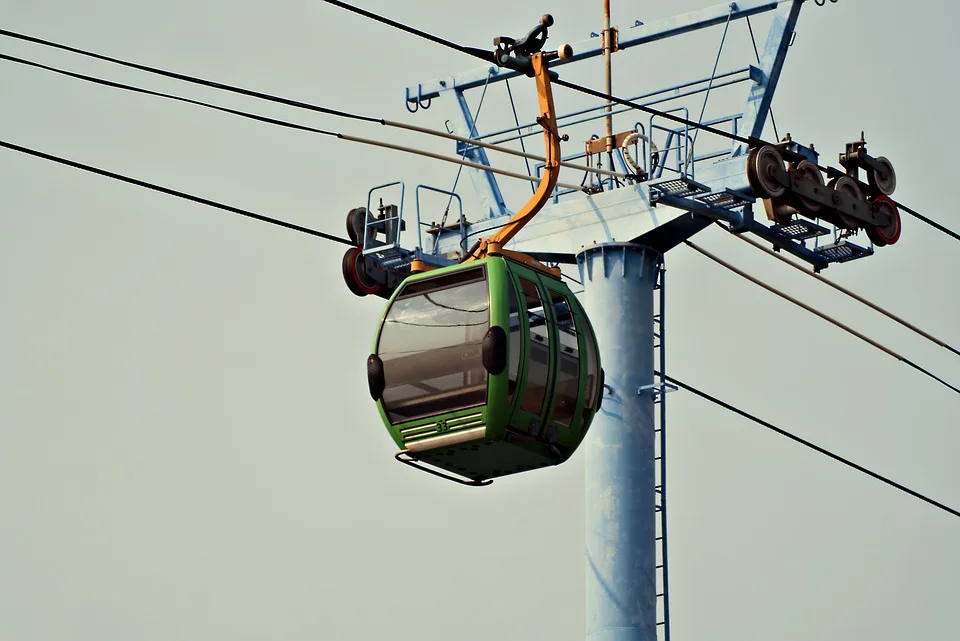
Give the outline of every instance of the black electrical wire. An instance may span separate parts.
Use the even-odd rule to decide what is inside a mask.
[[[900,209],[905,211],[919,220],[924,223],[959,241],[960,241],[960,234],[951,230],[936,222],[920,214],[914,210],[894,200],[894,204]]]
[[[243,88],[136,63],[96,53],[0,28],[0,35],[25,41],[61,50],[131,68],[174,79],[282,104],[334,116],[383,124],[381,119],[374,118],[346,112]]]
[[[866,468],[830,451],[740,409],[675,378],[655,372],[664,380],[756,423],[778,434],[869,476],[948,513],[954,516],[960,517],[959,511]]]
[[[152,90],[69,71],[20,58],[0,53],[0,59],[48,71],[73,78],[105,86],[150,96],[159,97],[202,107],[270,124],[323,135],[342,137],[339,133],[268,117],[244,111],[233,109],[202,101],[162,92]],[[384,121],[331,110],[339,115],[382,123]]]
[[[322,1],[408,33],[488,62],[493,62],[492,52],[470,47],[466,47],[415,28],[338,0],[320,0]],[[747,144],[751,144],[752,140],[664,112],[578,85],[555,78],[552,83],[572,89],[576,91],[631,107],[682,124],[726,137]]]
[[[796,263],[788,259],[779,253],[764,246],[760,243],[742,234],[737,234],[733,232],[718,221],[717,225],[738,239],[745,242],[787,265],[829,286],[894,321],[937,345],[946,349],[956,355],[960,357],[960,350],[948,344],[920,328],[850,290],[830,280],[815,272],[805,269]]]
[[[932,372],[852,328],[809,305],[783,292],[736,267],[690,241],[686,240],[683,243],[711,260],[764,289],[796,305],[841,329],[941,384],[959,395],[960,389]]]
[[[382,124],[386,124],[384,120],[329,108],[200,78],[128,61],[0,28],[0,35],[58,49],[131,68],[187,82],[334,116]],[[649,113],[680,124],[753,146],[767,143],[760,139],[743,137],[610,95],[558,79],[554,83],[580,92]],[[490,62],[491,54],[483,50],[459,45],[447,40],[337,0],[321,0],[328,3],[474,57]],[[924,223],[959,241],[960,235],[942,225],[895,201],[897,206]],[[212,106],[219,110],[247,117],[251,116],[224,108]],[[282,121],[255,117],[256,119],[283,125]],[[171,96],[157,92],[152,95],[167,97]],[[195,100],[194,104],[210,106]],[[44,66],[34,64],[42,68],[58,71]],[[826,167],[819,167],[823,171],[830,173]],[[13,57],[5,56],[9,61]]]
[[[701,130],[751,146],[751,147],[770,144],[758,138],[741,136],[686,119],[627,100],[573,83],[558,79],[552,80],[553,84],[565,87],[582,93],[630,107],[692,128]],[[466,47],[450,41],[338,0],[320,0],[403,31],[488,62],[492,61],[491,53],[476,48]],[[960,234],[953,231],[905,206],[895,203],[901,208],[923,222],[960,241]],[[829,173],[827,167],[818,167],[823,171]]]
[[[182,81],[339,117],[382,124],[387,123],[382,119],[342,111],[209,80],[128,61],[0,28],[0,35],[57,49]],[[766,143],[759,139],[743,137],[610,95],[558,79],[554,83],[577,91],[649,113],[680,124],[753,146]],[[321,0],[328,3],[463,53],[490,62],[490,54],[483,50],[463,46],[337,0]],[[176,99],[283,126],[290,126],[290,124],[204,103],[157,92],[142,91],[142,93]],[[897,206],[926,224],[959,241],[959,234],[895,201]],[[8,56],[3,57],[8,60],[20,62],[83,79],[93,80],[89,77],[62,71]],[[120,87],[119,83],[111,84],[107,81],[101,81],[109,86]],[[313,130],[302,126],[293,126],[300,129]],[[824,167],[819,167],[823,172],[828,170]]]
[[[1,147],[99,175],[117,180],[155,191],[226,211],[317,237],[346,245],[354,246],[350,240],[274,218],[211,200],[147,182],[67,159],[0,140]]]

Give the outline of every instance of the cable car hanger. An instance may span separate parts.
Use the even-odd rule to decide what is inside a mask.
[[[435,268],[415,260],[410,273],[393,293],[381,318],[373,348],[366,362],[369,392],[394,443],[400,447],[396,460],[442,478],[473,486],[489,485],[493,478],[561,464],[570,458],[582,442],[602,402],[604,381],[596,335],[582,305],[562,279],[559,267],[547,267],[529,255],[503,248],[544,207],[557,183],[561,164],[560,142],[568,138],[559,134],[554,109],[549,62],[574,55],[568,44],[555,51],[542,51],[553,17],[544,14],[538,25],[521,39],[497,37],[491,61],[535,78],[540,114],[536,120],[544,129],[545,167],[534,195],[494,235],[478,240],[457,264]]]
[[[555,51],[541,51],[547,39],[548,29],[555,23],[551,14],[544,14],[538,25],[523,37],[517,40],[504,36],[493,39],[495,47],[492,58],[497,65],[523,73],[536,81],[540,114],[535,120],[544,129],[545,159],[544,170],[536,191],[522,208],[492,236],[479,239],[459,262],[464,263],[495,255],[505,256],[560,278],[560,269],[543,265],[530,256],[503,248],[546,204],[558,180],[561,167],[560,142],[568,140],[569,136],[559,134],[550,80],[559,76],[548,68],[549,62],[556,59],[567,60],[573,56],[573,49],[569,44],[565,44]],[[413,262],[411,273],[426,271],[429,267],[419,260]]]

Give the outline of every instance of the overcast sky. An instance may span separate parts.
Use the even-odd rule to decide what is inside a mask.
[[[582,639],[584,632],[583,460],[499,480],[486,489],[461,488],[400,465],[367,391],[363,368],[383,300],[352,296],[339,276],[343,246],[0,149],[0,639],[5,641],[370,640]],[[960,520],[798,446],[682,391],[669,395],[670,581],[674,641],[954,640],[959,637]],[[960,507],[960,397],[878,351],[681,247],[668,255],[669,373],[954,507]],[[155,98],[136,96],[4,62],[0,66],[0,139],[344,236],[345,212],[365,202],[369,187],[397,180],[416,185],[452,186],[457,167],[278,128]],[[0,28],[318,104],[441,129],[448,115],[442,102],[411,116],[402,105],[404,87],[477,67],[476,61],[314,0],[169,0],[165,2],[0,0]],[[956,3],[941,1],[843,0],[821,7],[806,3],[774,104],[779,129],[816,146],[828,163],[865,129],[871,153],[889,157],[898,171],[897,199],[957,230],[952,123],[957,100]],[[829,276],[955,345],[960,344],[957,243],[905,216],[902,240],[868,259],[829,268]],[[465,44],[487,48],[495,35],[523,35],[547,10],[556,17],[551,44],[580,40],[602,27],[601,1],[530,3],[365,0],[362,6]],[[696,241],[958,384],[960,359],[714,228]],[[322,127],[454,153],[452,145],[219,93],[2,38],[0,52]],[[628,96],[709,75],[723,30],[617,54],[615,93]],[[622,27],[708,6],[709,0],[613,0],[614,23]],[[721,72],[750,63],[745,24],[731,26]],[[487,95],[489,125],[513,118],[502,85]],[[522,114],[532,117],[533,85],[520,79],[510,85]],[[602,89],[599,62],[564,76]],[[519,208],[530,188],[512,182],[503,184],[511,208]],[[460,179],[466,214],[475,220],[476,202],[469,180]],[[559,111],[583,104],[578,95],[556,90]],[[757,19],[753,26],[762,40],[770,21]],[[746,87],[738,86],[731,105],[742,105]]]

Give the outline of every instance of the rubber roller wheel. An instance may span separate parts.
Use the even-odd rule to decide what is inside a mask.
[[[793,173],[796,181],[810,184],[816,187],[823,188],[824,184],[823,178],[818,167],[813,163],[808,160],[802,160],[793,169]],[[815,214],[820,211],[822,205],[818,202],[799,196],[797,198],[799,203],[812,217],[816,217]]]
[[[868,181],[871,186],[885,196],[889,196],[894,193],[896,186],[896,174],[892,165],[888,159],[884,157],[879,157],[875,159],[883,168],[883,172],[878,172],[871,170],[868,171]]]
[[[878,246],[885,246],[894,244],[898,241],[901,234],[901,219],[898,207],[895,204],[888,196],[881,195],[872,200],[872,205],[887,213],[890,218],[889,224],[882,226],[867,226],[865,229],[867,235],[874,244]]]
[[[358,247],[362,247],[364,239],[365,227],[367,216],[367,211],[365,207],[359,207],[351,210],[347,213],[346,220],[346,228],[348,237],[352,244]]]
[[[848,176],[842,176],[832,180],[828,183],[828,187],[838,192],[846,194],[855,200],[866,205],[863,195],[856,181]],[[861,222],[837,210],[837,215],[844,225],[851,229],[856,229],[864,225]]]
[[[784,195],[787,189],[776,178],[776,173],[784,168],[783,158],[777,149],[769,145],[766,145],[752,149],[748,155],[747,164],[748,181],[755,193],[762,199],[778,198]]]
[[[342,259],[342,274],[345,282],[349,290],[354,294],[361,297],[369,295],[377,295],[382,287],[377,283],[369,278],[363,270],[363,259],[360,247],[354,247],[347,250]]]

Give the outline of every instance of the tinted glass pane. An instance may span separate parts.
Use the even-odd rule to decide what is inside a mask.
[[[519,278],[530,327],[530,350],[528,358],[528,372],[524,388],[523,398],[521,407],[525,411],[535,414],[541,414],[545,397],[550,365],[549,356],[549,332],[539,291],[535,283],[523,278]]]
[[[507,404],[512,402],[517,385],[523,338],[520,320],[520,309],[515,288],[511,277],[508,274],[509,320],[509,361],[508,368],[509,378]]]
[[[573,418],[579,390],[579,358],[578,335],[576,324],[568,302],[563,296],[556,296],[554,307],[557,323],[559,343],[559,361],[560,365],[557,380],[556,391],[557,399],[552,420],[564,426],[569,426]]]
[[[599,381],[598,360],[595,343],[593,341],[593,337],[584,327],[585,335],[586,350],[584,358],[586,359],[586,372],[585,409],[594,409],[596,404],[594,399]]]
[[[378,353],[384,364],[385,387],[382,398],[386,412],[392,424],[482,404],[486,401],[487,374],[481,363],[482,339],[489,326],[489,299],[487,282],[482,267],[446,277],[419,282],[401,292],[387,313],[378,346]]]

